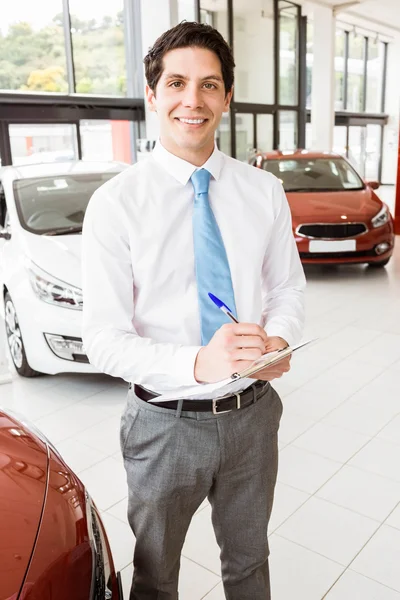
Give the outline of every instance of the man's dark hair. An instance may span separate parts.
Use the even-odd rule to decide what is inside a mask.
[[[234,69],[235,65],[231,49],[222,36],[216,29],[208,25],[195,22],[187,22],[185,21],[163,33],[156,41],[144,59],[146,80],[149,86],[154,92],[164,69],[163,60],[164,55],[168,52],[175,49],[189,47],[195,47],[207,49],[215,53],[220,61],[223,80],[226,94],[232,89],[234,78]]]

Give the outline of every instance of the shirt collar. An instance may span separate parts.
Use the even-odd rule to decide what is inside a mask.
[[[223,156],[215,144],[213,152],[206,162],[201,167],[197,167],[186,161],[174,155],[165,149],[159,140],[158,140],[152,153],[155,160],[171,175],[183,185],[187,184],[195,170],[199,168],[207,169],[215,180],[218,180],[222,168]]]

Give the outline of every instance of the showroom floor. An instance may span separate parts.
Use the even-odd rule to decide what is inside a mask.
[[[394,258],[386,269],[370,270],[364,267],[308,267],[306,271],[308,283],[307,304],[308,323],[305,338],[318,337],[318,341],[293,357],[291,372],[275,385],[283,399],[285,409],[280,431],[280,467],[273,514],[270,527],[271,571],[273,600],[400,600],[400,300],[400,246],[398,242]],[[106,376],[59,375],[29,380],[13,377],[13,383],[0,386],[0,405],[15,409],[29,417],[55,444],[69,465],[78,473],[99,506],[109,535],[116,565],[122,572],[126,600],[132,572],[132,553],[134,541],[126,520],[127,491],[118,438],[119,418],[125,402],[126,384]],[[184,545],[180,585],[181,600],[222,600],[224,596],[220,578],[219,553],[211,526],[209,505],[206,501],[195,515]]]

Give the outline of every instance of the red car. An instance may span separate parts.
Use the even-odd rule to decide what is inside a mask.
[[[115,572],[107,537],[96,507],[82,484],[48,441],[38,432],[11,414],[0,410],[0,599],[6,600],[122,600],[120,581]]]
[[[271,172],[281,181],[286,192],[292,215],[293,230],[302,263],[366,263],[374,267],[383,267],[388,263],[394,249],[394,224],[388,207],[373,191],[379,187],[379,182],[364,182],[347,160],[339,155],[326,152],[319,153],[302,150],[291,152],[276,151],[256,155],[251,161],[254,166]]]

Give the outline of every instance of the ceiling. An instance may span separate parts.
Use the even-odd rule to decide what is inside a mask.
[[[345,19],[346,15],[360,18],[369,22],[369,27],[378,26],[382,26],[400,32],[400,0],[310,0],[314,3],[334,7],[342,6],[342,10],[338,11],[338,19]]]

